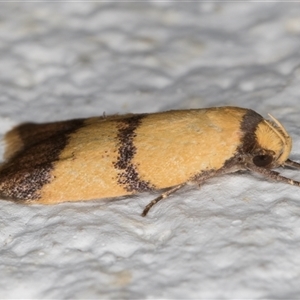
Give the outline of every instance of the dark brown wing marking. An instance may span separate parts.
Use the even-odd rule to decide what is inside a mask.
[[[10,132],[11,137],[14,138],[13,135],[18,136],[22,144],[15,152],[8,153],[9,159],[5,164],[1,166],[0,173],[0,193],[1,197],[12,200],[33,200],[39,198],[39,192],[45,184],[51,182],[51,172],[54,162],[57,161],[61,152],[66,146],[68,142],[70,134],[74,133],[78,129],[83,126],[85,120],[72,120],[72,121],[44,124],[24,124],[17,127]],[[33,132],[35,134],[29,134]]]
[[[145,181],[140,178],[136,166],[131,162],[137,150],[136,146],[134,144],[135,130],[139,127],[142,122],[142,119],[146,116],[143,114],[135,115],[118,121],[119,125],[118,134],[118,158],[117,162],[114,162],[114,167],[120,171],[119,175],[117,180],[119,184],[123,185],[125,189],[129,192],[140,192],[149,191],[155,189],[155,188],[149,181]]]
[[[263,117],[254,111],[252,110],[247,110],[246,114],[243,117],[241,124],[240,129],[244,134],[244,135],[241,142],[242,148],[243,149],[239,149],[240,151],[244,153],[248,153],[256,147],[256,139],[255,132],[258,125],[262,120],[263,122]]]

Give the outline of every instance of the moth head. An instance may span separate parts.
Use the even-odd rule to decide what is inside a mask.
[[[251,152],[252,163],[258,167],[269,168],[275,168],[279,166],[283,165],[288,158],[291,151],[292,145],[292,140],[285,129],[282,124],[271,115],[269,115],[272,121],[264,120],[259,123],[257,127],[255,132],[255,136],[256,144],[254,148]]]

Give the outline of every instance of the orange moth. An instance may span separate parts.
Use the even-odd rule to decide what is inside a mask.
[[[235,107],[219,107],[215,108],[171,111],[149,114],[132,114],[97,117],[42,124],[27,123],[18,126],[6,134],[5,139],[7,145],[5,155],[6,160],[0,167],[0,198],[22,203],[54,204],[66,201],[76,201],[115,197],[157,190],[166,189],[160,196],[149,203],[142,213],[144,217],[153,205],[188,184],[200,185],[209,178],[242,170],[252,171],[274,180],[300,186],[300,182],[284,177],[271,169],[283,166],[300,168],[299,164],[288,159],[292,145],[292,140],[282,125],[270,115],[271,121],[265,119],[253,110]]]

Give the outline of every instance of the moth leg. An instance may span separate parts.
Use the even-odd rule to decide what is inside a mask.
[[[289,159],[287,159],[285,163],[284,164],[284,165],[296,168],[300,168],[300,163],[298,163]]]
[[[254,165],[247,166],[247,169],[252,170],[250,171],[256,172],[270,179],[286,183],[292,185],[299,186],[300,188],[300,182],[283,176],[276,172],[269,169],[267,169],[255,166],[256,165]]]
[[[171,188],[164,193],[163,193],[158,197],[151,201],[144,209],[141,215],[141,216],[145,217],[151,208],[157,203],[161,200],[166,198],[172,194],[173,193],[180,189],[186,185],[186,183],[183,183]]]

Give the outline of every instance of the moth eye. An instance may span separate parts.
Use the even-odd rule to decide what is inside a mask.
[[[253,158],[253,162],[256,166],[261,167],[265,167],[269,165],[273,161],[273,157],[270,155],[258,155]]]

